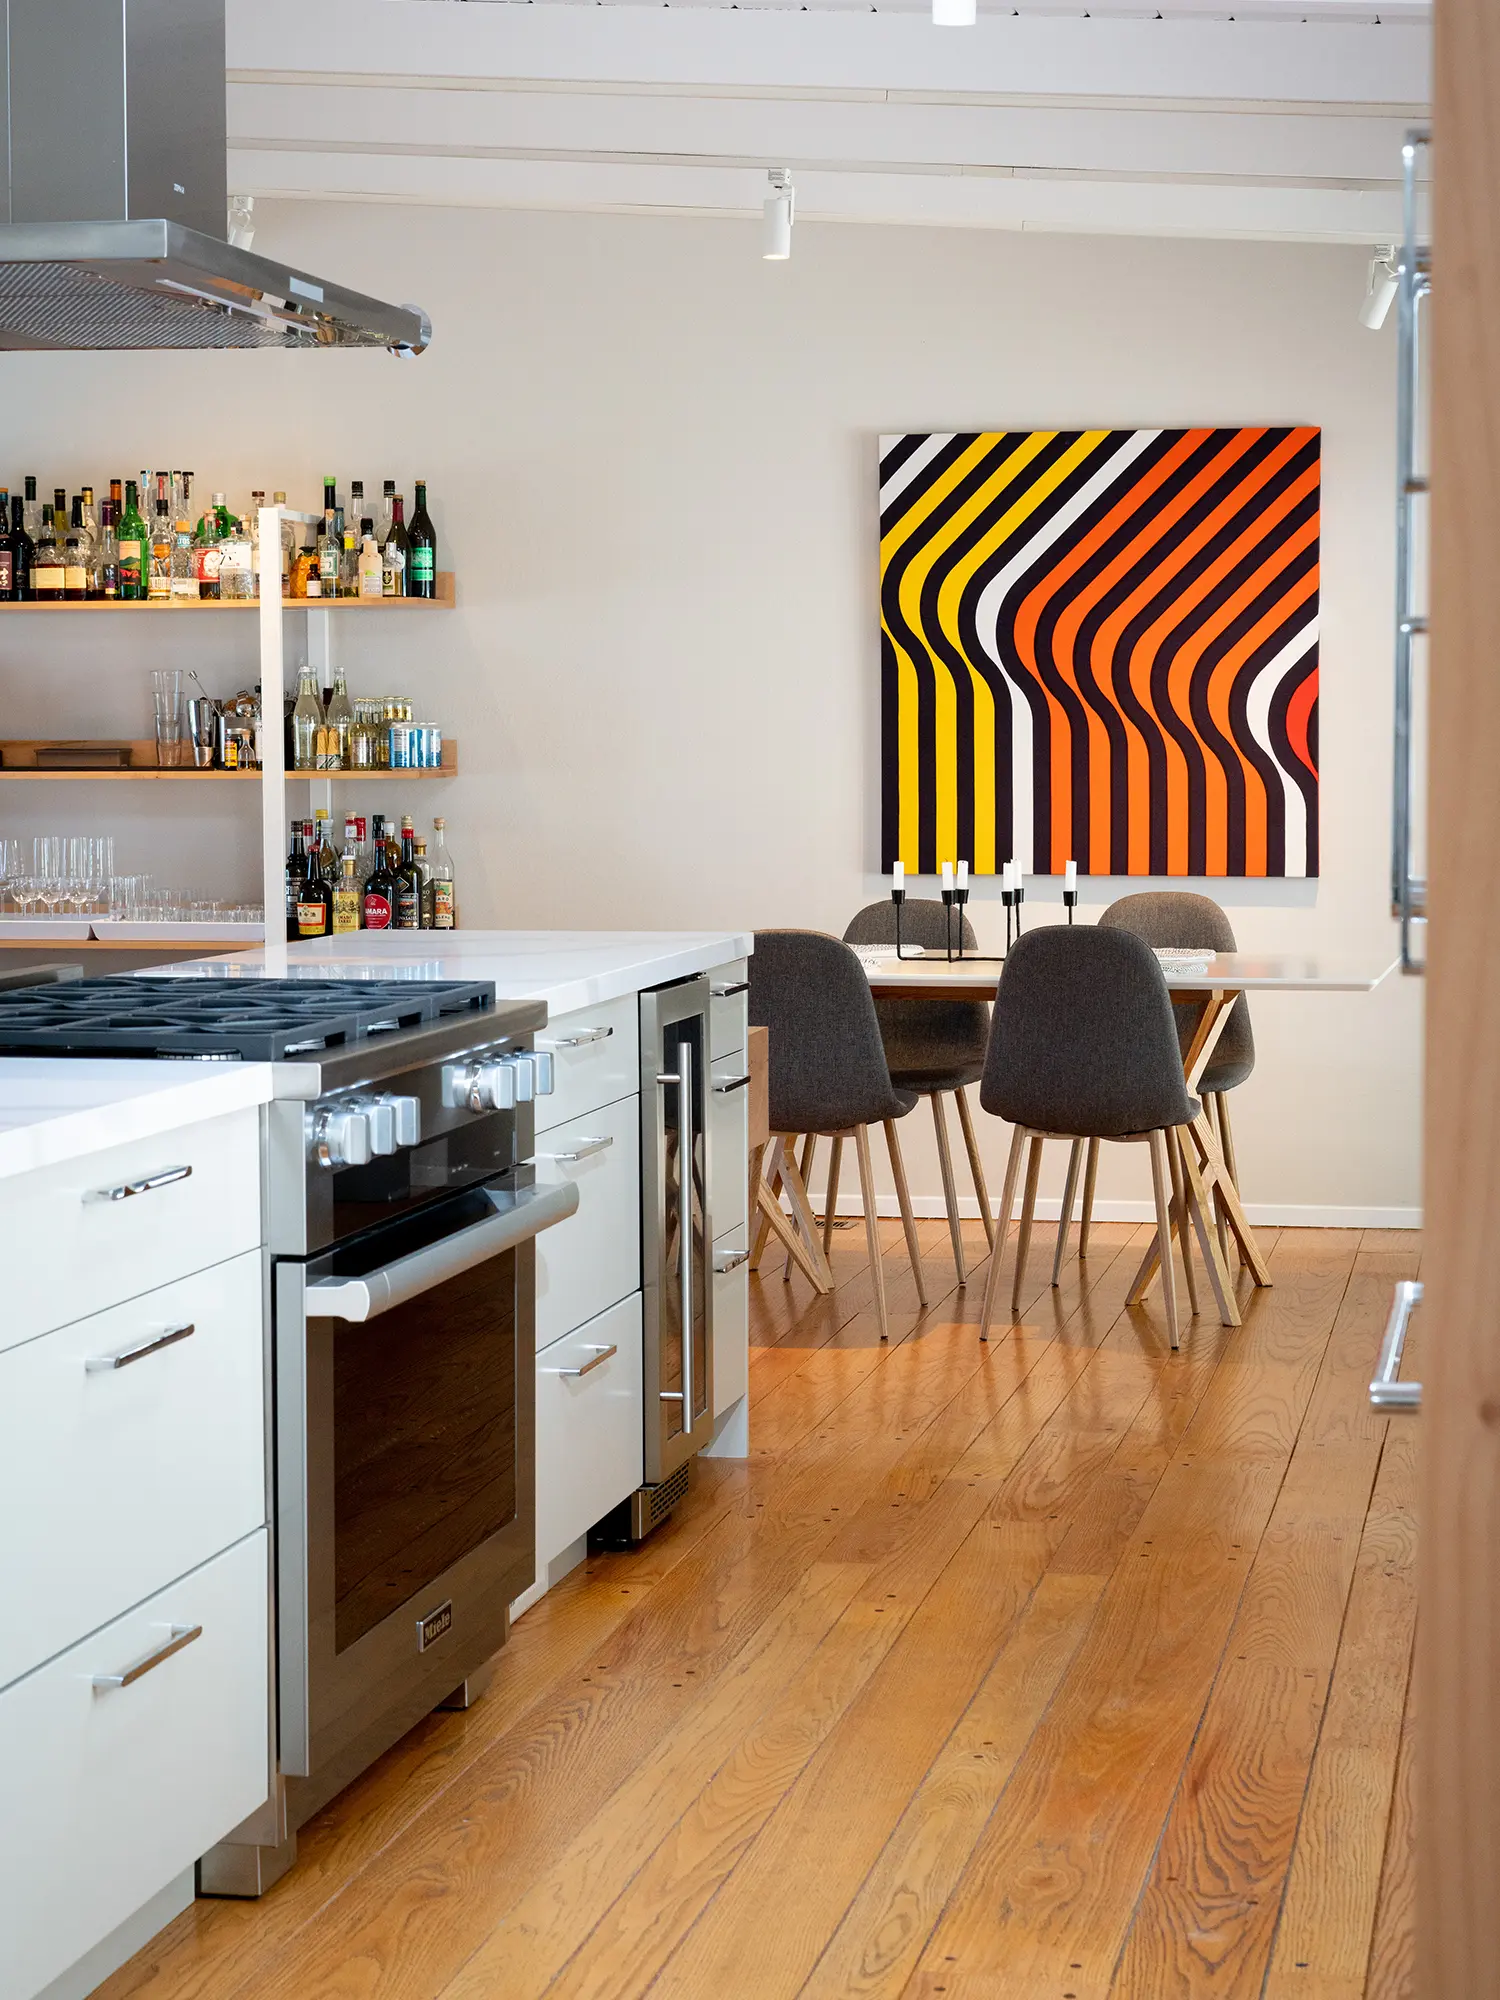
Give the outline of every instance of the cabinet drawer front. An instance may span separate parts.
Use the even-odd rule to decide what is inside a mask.
[[[638,1292],[537,1355],[537,1572],[641,1484],[643,1476],[642,1303]]]
[[[748,961],[740,960],[715,969],[711,974],[710,1040],[711,1054],[714,1060],[746,1048],[748,1012],[748,990],[731,991],[748,986]]]
[[[626,995],[597,1007],[580,1010],[554,1019],[536,1036],[537,1046],[553,1052],[555,1081],[553,1094],[536,1102],[538,1131],[569,1122],[581,1114],[640,1091],[639,1017],[637,996]]]
[[[6,1809],[0,1817],[0,1921],[6,1994],[28,1995],[60,1974],[265,1800],[268,1780],[267,1532],[261,1530],[0,1694],[0,1769],[6,1773]],[[137,1670],[195,1626],[202,1633],[124,1686],[96,1688],[93,1679]]]
[[[748,1230],[743,1224],[714,1241],[714,1414],[716,1418],[748,1392]]]
[[[716,1238],[732,1228],[743,1225],[746,1219],[749,1086],[741,1081],[748,1074],[744,1054],[733,1054],[712,1064],[708,1114],[710,1135],[709,1192],[710,1225]]]
[[[40,1171],[0,1185],[0,1227],[6,1246],[6,1310],[0,1327],[0,1348],[8,1347],[248,1250],[261,1242],[258,1110],[250,1109]]]
[[[536,1347],[542,1349],[641,1287],[639,1098],[632,1096],[540,1135],[536,1151],[539,1178],[574,1181],[579,1187],[579,1206],[574,1215],[537,1238]]]
[[[0,1601],[16,1608],[16,1617],[0,1619],[0,1687],[243,1537],[266,1520],[265,1427],[261,1252],[255,1251],[0,1354],[0,1520],[14,1525],[0,1536]]]

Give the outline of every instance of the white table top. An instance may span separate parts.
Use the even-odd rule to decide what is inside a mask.
[[[1370,992],[1396,968],[1394,959],[1383,965],[1335,955],[1243,953],[1217,954],[1203,970],[1167,971],[1167,984],[1173,991],[1291,991]],[[990,960],[949,961],[936,955],[917,960],[876,959],[871,955],[863,960],[872,988],[883,993],[952,993],[997,984],[1003,966]]]

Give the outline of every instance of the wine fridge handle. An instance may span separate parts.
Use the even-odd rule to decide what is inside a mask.
[[[691,1045],[685,1038],[678,1045],[678,1070],[658,1075],[658,1085],[677,1087],[679,1093],[678,1126],[680,1308],[682,1353],[681,1392],[660,1392],[663,1400],[681,1400],[683,1431],[691,1432],[694,1420],[692,1370],[693,1320],[692,1259],[692,1178],[694,1151]]]

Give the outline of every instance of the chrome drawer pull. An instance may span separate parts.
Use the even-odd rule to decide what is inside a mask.
[[[750,983],[748,979],[737,982],[711,985],[711,998],[723,999],[737,996],[748,991]]]
[[[118,1675],[97,1675],[92,1677],[92,1685],[96,1692],[103,1692],[132,1685],[165,1661],[202,1636],[203,1628],[200,1624],[189,1627],[173,1625],[169,1641]]]
[[[749,1072],[737,1077],[722,1081],[715,1081],[713,1088],[715,1094],[728,1094],[747,1087],[753,1081]]]
[[[749,1261],[749,1250],[717,1253],[715,1260],[715,1273],[720,1274],[731,1272]]]
[[[560,1163],[574,1163],[602,1153],[614,1144],[613,1134],[604,1136],[580,1138],[570,1150],[553,1153],[540,1153],[535,1156],[536,1160]]]
[[[111,1188],[84,1193],[85,1202],[117,1202],[186,1180],[193,1175],[192,1165],[182,1165],[163,1169],[155,1174]]]
[[[114,1352],[86,1357],[85,1371],[91,1373],[118,1370],[194,1335],[196,1323],[186,1323],[169,1329],[136,1345]]]
[[[612,1037],[614,1033],[613,1027],[609,1025],[579,1030],[571,1034],[554,1038],[538,1038],[536,1045],[539,1049],[555,1051],[571,1049],[598,1043]]]
[[[595,1357],[578,1368],[560,1368],[554,1371],[559,1377],[576,1378],[584,1376],[601,1366],[618,1352],[618,1343],[596,1348],[592,1351]]]
[[[1421,1412],[1422,1384],[1398,1380],[1410,1314],[1423,1297],[1423,1284],[1415,1281],[1404,1281],[1396,1286],[1393,1304],[1384,1334],[1377,1371],[1369,1389],[1370,1406],[1376,1411],[1387,1414],[1415,1414]]]

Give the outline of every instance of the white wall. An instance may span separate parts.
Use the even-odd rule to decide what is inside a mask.
[[[322,273],[429,310],[436,344],[415,364],[381,356],[6,357],[9,477],[35,466],[46,485],[184,461],[242,501],[252,483],[313,501],[320,473],[429,478],[444,563],[460,572],[457,613],[343,626],[353,688],[408,691],[460,737],[464,778],[412,796],[422,814],[447,809],[468,922],[497,926],[799,924],[836,929],[873,893],[878,795],[875,437],[883,430],[1033,425],[1312,422],[1324,426],[1323,877],[1317,884],[1206,885],[1230,906],[1242,945],[1387,958],[1393,339],[1357,325],[1365,257],[1344,249],[799,225],[790,264],[763,264],[751,223],[295,203],[260,214],[260,239]],[[1288,1219],[1411,1219],[1418,1196],[1419,989],[1393,980],[1371,997],[1280,996],[1255,1004],[1259,1069],[1234,1106],[1249,1201]],[[0,636],[5,735],[145,729],[142,676],[156,649],[221,688],[252,677],[253,641],[238,622],[14,621]],[[195,788],[134,788],[134,839],[160,860],[169,825],[199,879],[253,876],[248,803],[207,803]],[[1143,1156],[1118,1148],[1100,1183],[1106,1198],[1144,1198]],[[910,1162],[919,1195],[939,1190],[930,1143],[911,1120]],[[996,938],[999,905],[977,912],[982,937]],[[1004,1150],[996,1132],[987,1149],[997,1185]],[[1099,906],[1125,884],[1090,887]],[[77,786],[55,808],[77,817]]]

